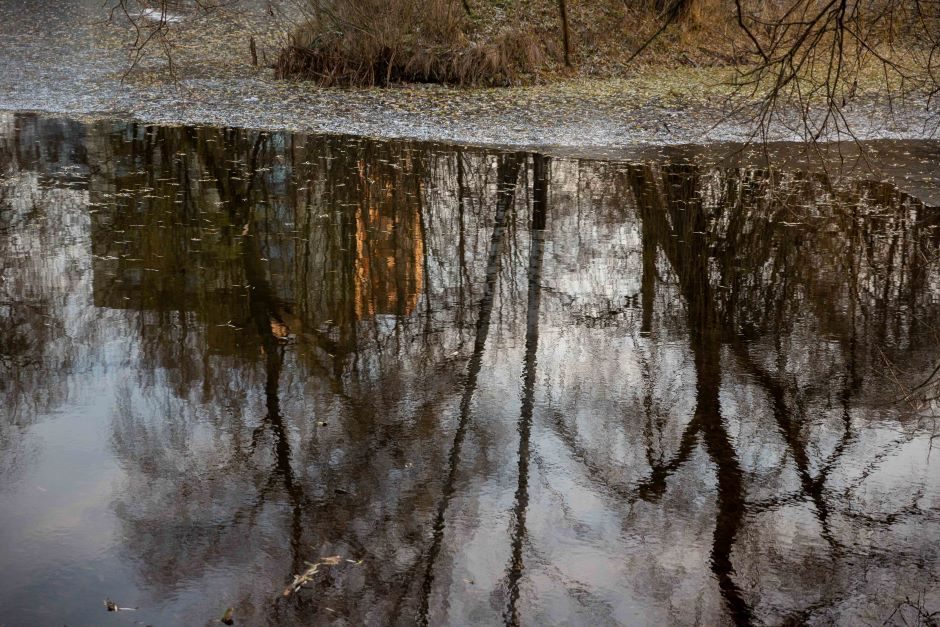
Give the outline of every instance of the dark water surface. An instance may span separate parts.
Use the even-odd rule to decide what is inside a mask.
[[[940,144],[868,144],[870,163],[847,174],[787,152],[771,168],[743,158],[721,163],[684,149],[632,161],[599,161],[418,144],[203,128],[148,127],[122,122],[92,124],[0,113],[0,625],[209,625],[232,606],[236,624],[846,624],[928,624],[940,617],[940,375],[933,379],[940,355]],[[320,564],[300,591],[284,596],[284,589],[312,564]],[[104,599],[139,610],[108,613]]]

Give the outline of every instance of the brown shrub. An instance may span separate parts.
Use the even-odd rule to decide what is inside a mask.
[[[311,0],[313,17],[296,30],[290,42],[281,52],[275,65],[277,77],[312,79],[324,85],[384,85],[394,82],[428,82],[464,85],[507,85],[516,82],[519,75],[533,72],[541,63],[544,53],[536,33],[524,27],[503,30],[490,37],[471,37],[472,25],[459,0],[335,0],[329,3]]]

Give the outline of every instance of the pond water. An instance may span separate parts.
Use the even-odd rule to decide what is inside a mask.
[[[235,624],[927,624],[940,618],[940,373],[940,143],[869,143],[823,159],[785,147],[719,160],[717,149],[675,148],[605,160],[427,144],[212,128],[152,127],[120,121],[91,123],[0,113],[0,623],[6,625],[211,625],[230,607]],[[135,610],[107,611],[105,599]]]

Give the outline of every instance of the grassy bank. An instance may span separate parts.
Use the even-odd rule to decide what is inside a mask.
[[[632,74],[637,64],[665,67],[722,67],[740,61],[735,50],[744,44],[730,19],[732,14],[721,0],[626,2],[622,0],[364,0],[323,3],[318,0],[308,0],[309,10],[292,30],[275,63],[278,77],[311,79],[325,85],[382,85],[404,82],[419,82],[495,86],[524,85],[574,77],[617,78]]]
[[[541,70],[521,76],[510,87],[433,85],[411,82],[392,83],[392,88],[346,87],[324,89],[317,81],[276,79],[272,66],[299,22],[295,14],[268,15],[266,1],[242,0],[238,12],[204,14],[190,11],[170,24],[165,34],[174,58],[171,69],[160,47],[150,47],[131,70],[133,30],[124,23],[104,24],[99,4],[89,1],[87,13],[68,12],[50,4],[40,20],[35,10],[21,10],[11,4],[0,22],[0,31],[8,45],[0,65],[0,108],[108,115],[113,112],[152,122],[207,124],[428,139],[503,146],[563,146],[606,147],[747,139],[753,129],[753,111],[761,102],[760,96],[743,99],[751,108],[730,115],[726,105],[736,73],[748,67],[700,50],[698,58],[687,58],[689,47],[670,49],[671,41],[695,42],[713,26],[674,23],[636,61],[625,63],[634,48],[624,45],[618,56],[603,52],[602,34],[612,47],[621,33],[599,17],[592,22],[578,12],[585,4],[570,3],[572,68],[546,51]],[[874,68],[862,75],[844,111],[860,136],[917,138],[926,136],[923,100],[890,103],[883,95],[884,77]],[[543,2],[544,20],[528,27],[545,29],[538,41],[547,48],[558,45],[557,4]],[[786,120],[791,126],[776,124],[774,139],[798,139],[799,111]],[[521,0],[500,7],[502,17],[486,23],[499,29],[522,5]],[[614,4],[609,19],[625,19]],[[585,36],[588,28],[599,31],[598,40]],[[640,12],[651,20],[655,24],[655,12]],[[633,32],[631,41],[642,42],[643,37]]]

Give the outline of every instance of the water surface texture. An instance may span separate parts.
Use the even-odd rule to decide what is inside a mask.
[[[940,432],[937,421],[940,353],[940,144],[924,142],[870,144],[865,166],[834,153],[824,167],[797,153],[719,161],[688,148],[624,162],[422,144],[211,128],[161,127],[0,114],[0,623],[6,625],[211,625],[231,606],[236,624],[926,624],[940,616]],[[105,599],[134,610],[107,612]]]

